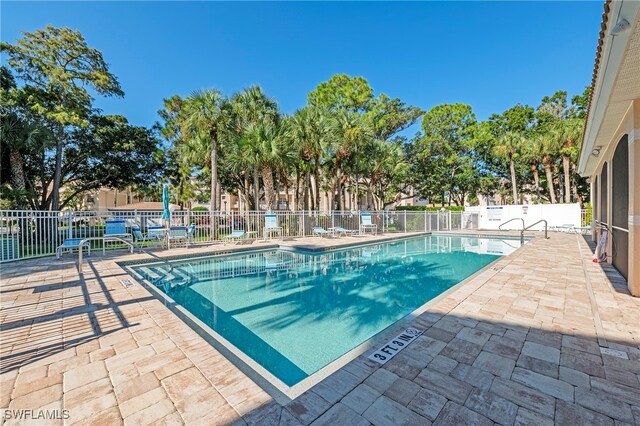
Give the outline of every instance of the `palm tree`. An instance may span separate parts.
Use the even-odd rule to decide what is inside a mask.
[[[211,212],[219,210],[221,198],[218,175],[218,156],[219,146],[229,131],[231,122],[231,111],[229,101],[216,89],[209,89],[196,92],[186,99],[181,119],[181,137],[196,149],[207,148],[207,153],[201,152],[201,154],[210,160],[211,176],[211,197],[210,206]]]
[[[242,156],[243,160],[247,166],[252,168],[254,172],[254,198],[258,199],[257,188],[258,176],[260,175],[264,184],[266,208],[268,210],[272,210],[276,199],[274,179],[273,178],[274,170],[282,164],[287,162],[292,153],[288,148],[282,135],[282,128],[277,121],[262,121],[255,124],[249,125],[243,132],[240,141]]]
[[[233,111],[235,116],[236,130],[240,131],[246,127],[264,120],[274,120],[278,118],[279,114],[277,102],[272,98],[266,95],[260,86],[254,85],[234,95],[231,100]]]
[[[244,165],[237,163],[245,177],[245,198],[248,198],[249,190],[248,186],[249,174],[253,174],[253,196],[255,209],[259,210],[259,196],[260,192],[259,181],[260,171],[258,146],[249,142],[260,138],[260,132],[259,123],[270,123],[275,124],[280,118],[277,103],[273,98],[267,96],[260,86],[254,85],[232,96],[231,102],[234,118],[234,129],[237,136],[237,141],[241,144],[239,155],[236,159],[244,158]],[[271,182],[263,182],[267,184],[273,183],[271,178]],[[250,130],[250,134],[244,134]]]
[[[522,159],[528,163],[533,176],[534,184],[538,202],[541,200],[539,171],[540,161],[542,157],[543,145],[540,138],[536,137],[532,137],[524,140],[522,154]]]
[[[333,114],[315,107],[307,106],[295,112],[293,116],[287,121],[286,131],[285,135],[291,147],[297,155],[299,161],[296,167],[296,200],[299,205],[300,197],[304,200],[300,207],[307,210],[311,177],[313,173],[314,189],[312,195],[313,201],[312,206],[318,211],[320,207],[320,190],[322,157],[327,151],[330,144],[337,136],[337,128],[335,118]],[[301,177],[303,181],[302,196],[299,195]]]
[[[523,138],[520,134],[510,131],[508,131],[499,138],[497,145],[494,146],[494,155],[501,157],[509,162],[513,199],[513,203],[516,204],[518,199],[515,165],[515,158],[518,156],[523,144]]]
[[[395,185],[402,176],[406,176],[409,167],[404,155],[400,142],[390,142],[374,139],[367,146],[368,169],[367,174],[369,175],[368,194],[373,195],[373,205],[375,209],[384,209],[386,201],[385,196],[390,188]]]
[[[552,204],[556,203],[555,188],[554,188],[552,168],[555,166],[555,160],[558,150],[557,142],[558,138],[551,130],[539,135],[539,142],[541,145],[542,161],[543,167],[545,171],[547,182],[550,200]]]
[[[577,118],[571,118],[560,121],[556,124],[556,135],[559,139],[557,142],[562,159],[564,176],[565,202],[570,202],[571,190],[570,176],[571,166],[571,161],[572,157],[576,157],[579,150],[579,146],[583,135],[584,124],[582,120]]]
[[[52,139],[49,131],[43,127],[23,120],[13,113],[3,113],[1,117],[0,132],[0,139],[9,152],[10,180],[13,191],[15,191],[15,198],[17,202],[17,208],[22,209],[26,208],[27,185],[33,190],[32,184],[27,178],[25,174],[25,151],[32,149],[37,146],[42,149],[48,140]]]
[[[372,137],[372,132],[368,123],[362,115],[354,112],[346,111],[339,111],[337,117],[337,125],[339,137],[334,139],[330,151],[333,167],[333,174],[335,177],[335,188],[337,192],[337,204],[338,210],[343,210],[345,207],[343,184],[346,180],[343,174],[348,166],[348,162],[357,150],[357,147]]]

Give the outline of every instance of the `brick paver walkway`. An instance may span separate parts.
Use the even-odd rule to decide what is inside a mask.
[[[366,359],[370,350],[283,407],[140,286],[122,286],[127,274],[110,258],[94,258],[87,263],[80,278],[72,261],[41,260],[2,265],[0,325],[0,408],[70,410],[65,424],[299,424],[354,425],[421,424],[509,425],[640,424],[640,299],[628,296],[623,279],[613,270],[591,263],[591,251],[583,237],[572,234],[552,234],[550,240],[534,239],[517,252],[497,262],[431,306],[411,324],[424,333],[382,368]],[[55,424],[50,419],[39,424]]]

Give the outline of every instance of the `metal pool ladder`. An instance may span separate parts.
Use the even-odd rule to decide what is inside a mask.
[[[545,226],[544,231],[545,229],[545,239],[548,239],[548,224],[547,220],[543,219],[540,220],[528,226],[525,226],[525,224],[524,219],[520,218],[513,218],[501,224],[500,224],[498,229],[501,230],[503,225],[505,225],[511,222],[516,220],[520,220],[522,223],[522,228],[520,231],[520,236],[521,244],[525,243],[524,242],[524,233],[525,231],[542,222],[544,222]]]
[[[547,220],[543,219],[542,219],[522,229],[521,234],[521,241],[523,241],[524,235],[524,231],[525,231],[542,222],[544,222],[545,226],[545,239],[548,239],[548,225]]]

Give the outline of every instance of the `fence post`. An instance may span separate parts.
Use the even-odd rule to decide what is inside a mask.
[[[386,213],[387,213],[383,208],[383,212],[382,229],[382,234],[386,233],[385,232],[385,224],[387,220]]]
[[[427,232],[427,211],[425,208],[424,215],[424,232]]]
[[[407,232],[407,210],[404,210],[404,232]]]
[[[72,230],[73,224],[73,210],[70,209],[68,215],[68,238],[72,238],[73,236],[73,228]]]
[[[302,209],[301,212],[301,217],[302,233],[302,237],[306,237],[306,229],[305,218],[304,209]]]
[[[452,225],[451,218],[452,214],[451,210],[448,210],[448,230],[452,231]]]

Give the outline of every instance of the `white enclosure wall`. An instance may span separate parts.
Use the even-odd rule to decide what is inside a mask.
[[[540,220],[545,219],[548,223],[548,227],[566,225],[579,227],[581,224],[581,211],[579,203],[574,204],[546,204],[524,205],[483,206],[468,208],[464,211],[471,211],[479,213],[479,218],[478,229],[497,230],[500,225],[514,218],[522,218],[526,227]],[[522,229],[522,223],[519,219],[508,223],[501,229],[514,230]],[[544,230],[544,224],[540,223],[531,229],[538,230]]]

